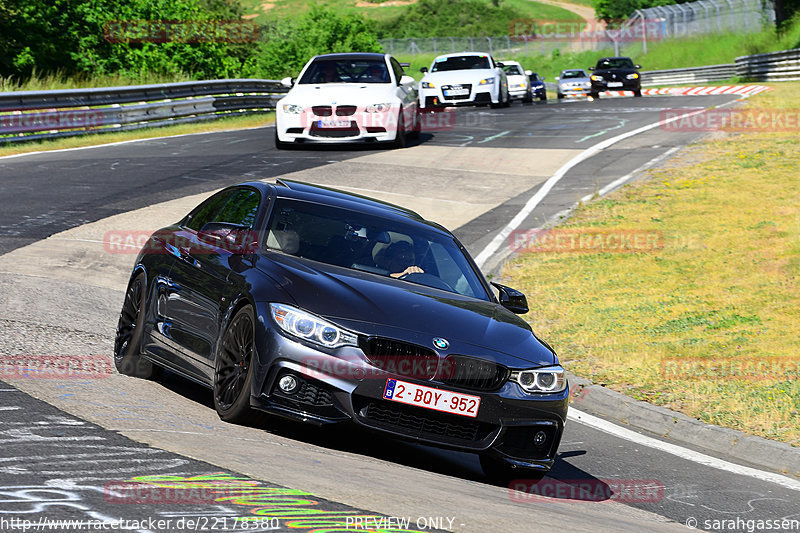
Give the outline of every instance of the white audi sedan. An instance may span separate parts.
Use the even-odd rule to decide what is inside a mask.
[[[389,54],[367,53],[342,53],[315,56],[305,66],[297,79],[286,78],[280,82],[291,90],[276,104],[275,147],[282,149],[301,143],[389,142],[396,147],[405,147],[407,136],[418,135],[420,128],[417,89],[415,79],[406,75],[400,63]]]
[[[420,83],[419,98],[421,109],[447,106],[489,104],[493,107],[507,106],[510,100],[507,76],[503,69],[503,63],[497,62],[490,54],[473,52],[441,55],[435,58],[430,68],[422,67],[421,72],[425,73]]]

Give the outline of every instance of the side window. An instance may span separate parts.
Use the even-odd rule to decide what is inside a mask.
[[[396,80],[396,83],[400,84],[399,83],[401,79],[405,74],[403,68],[399,64],[399,62],[394,58],[390,59],[391,66],[394,72]]]
[[[226,204],[232,195],[235,194],[236,190],[227,190],[216,194],[201,204],[184,219],[181,223],[182,226],[197,232],[206,224],[214,219],[214,217],[220,210],[222,206]]]
[[[234,224],[247,227],[252,228],[257,213],[260,200],[260,194],[256,191],[251,189],[241,188],[236,189],[234,193],[222,207],[212,221],[216,222]]]

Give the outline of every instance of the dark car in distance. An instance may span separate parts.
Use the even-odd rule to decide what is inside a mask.
[[[538,73],[528,71],[528,74],[531,86],[532,97],[537,98],[541,101],[547,101],[547,96],[545,82],[545,78],[538,75]]]
[[[150,379],[165,368],[211,389],[216,410],[223,420],[238,423],[252,419],[254,409],[317,425],[349,423],[417,442],[479,454],[486,475],[499,478],[541,475],[552,467],[567,416],[568,390],[565,373],[554,351],[517,315],[529,311],[524,294],[495,283],[496,294],[459,241],[444,228],[407,209],[349,193],[284,179],[276,183],[252,182],[226,188],[208,198],[177,223],[155,232],[137,256],[119,319],[114,350],[115,364],[121,373]]]
[[[609,90],[616,91],[632,91],[636,97],[641,97],[641,78],[638,71],[642,66],[634,64],[630,57],[606,57],[598,60],[597,65],[588,69],[593,72],[590,77],[591,85],[590,96],[595,99],[599,98],[600,92]]]

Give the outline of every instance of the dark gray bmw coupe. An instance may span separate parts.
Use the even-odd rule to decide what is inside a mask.
[[[459,241],[448,231],[407,209],[358,195],[294,181],[280,180],[274,184],[251,182],[227,188],[208,198],[178,223],[155,232],[139,253],[128,286],[116,333],[115,363],[121,373],[150,379],[163,367],[212,389],[215,407],[223,421],[243,422],[257,410],[319,425],[346,422],[431,445],[478,453],[485,472],[492,477],[540,475],[552,466],[566,420],[568,400],[567,379],[554,351],[517,314],[528,312],[525,296],[496,283],[497,296]]]

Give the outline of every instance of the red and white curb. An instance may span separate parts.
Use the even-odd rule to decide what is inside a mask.
[[[744,96],[751,96],[761,92],[772,89],[770,87],[761,85],[733,85],[729,86],[704,86],[682,87],[641,89],[643,95],[667,95],[671,96],[688,95],[709,95],[734,94]],[[628,96],[633,95],[633,91],[606,91],[601,95],[610,96]]]

